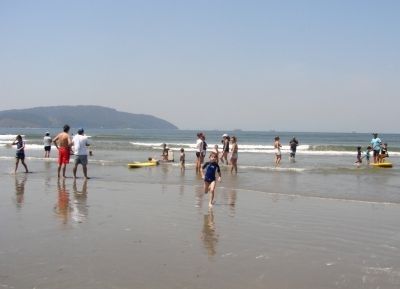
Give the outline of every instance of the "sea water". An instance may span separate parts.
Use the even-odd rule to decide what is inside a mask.
[[[398,289],[400,285],[400,236],[398,228],[400,195],[399,166],[399,135],[379,135],[389,146],[390,161],[395,165],[390,169],[371,168],[364,163],[359,167],[355,166],[356,146],[367,147],[372,136],[368,134],[251,132],[226,132],[238,136],[239,154],[238,174],[231,174],[229,166],[222,165],[222,182],[217,184],[215,207],[209,210],[207,196],[203,192],[201,179],[194,169],[196,131],[116,130],[86,130],[92,145],[93,156],[89,157],[89,181],[83,180],[80,167],[77,180],[72,179],[72,163],[67,168],[67,179],[57,179],[57,153],[53,147],[50,159],[43,159],[43,129],[2,130],[0,136],[0,180],[2,187],[0,198],[0,216],[2,221],[0,275],[0,286],[6,288],[211,288],[275,288],[279,289],[364,288]],[[180,147],[185,147],[187,159],[186,170],[182,172],[177,162],[146,168],[128,169],[127,162],[146,160],[150,156],[160,157],[163,142],[175,152],[176,161]],[[22,170],[14,176],[15,148],[9,145],[16,134],[23,134],[26,141],[27,164],[32,173],[26,175]],[[284,146],[282,164],[275,169],[272,145],[275,135],[279,135]],[[294,135],[300,142],[295,164],[289,161],[288,141]],[[209,147],[220,142],[222,131],[205,131]],[[52,137],[59,132],[51,130]]]
[[[223,133],[237,136],[239,149],[238,174],[231,174],[229,166],[221,165],[223,177],[220,187],[290,195],[297,195],[374,202],[400,203],[400,134],[379,134],[382,141],[388,143],[390,160],[394,164],[392,169],[373,168],[367,165],[365,159],[360,166],[355,166],[357,146],[362,146],[363,152],[370,143],[372,135],[368,133],[331,133],[252,131],[204,131],[209,151],[217,144],[222,149],[221,138]],[[92,155],[89,159],[89,173],[93,176],[102,177],[107,176],[111,181],[162,184],[181,184],[195,186],[202,185],[194,170],[196,134],[198,131],[186,130],[86,129],[85,133],[90,137]],[[14,163],[15,148],[9,145],[18,133],[23,135],[26,145],[27,165],[43,162],[43,137],[46,129],[4,129],[0,130],[0,158],[3,171],[12,170]],[[136,161],[146,161],[148,157],[160,158],[163,143],[166,143],[170,150],[174,151],[175,162],[152,168],[129,170],[125,164]],[[275,167],[274,160],[273,140],[275,136],[280,136],[282,145],[282,160],[280,167]],[[299,141],[295,163],[289,159],[289,141],[294,135]],[[179,151],[183,147],[186,154],[186,171],[182,173],[179,166]],[[56,162],[57,154],[53,146],[50,160]],[[49,130],[53,138],[59,130]],[[70,133],[75,133],[77,129],[72,129]]]

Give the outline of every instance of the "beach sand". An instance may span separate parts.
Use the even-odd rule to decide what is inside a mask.
[[[201,181],[193,179],[192,184],[152,184],[130,178],[114,180],[119,171],[128,171],[126,167],[110,168],[89,166],[89,174],[95,177],[86,182],[82,178],[57,181],[55,163],[27,162],[34,173],[12,175],[7,171],[11,165],[1,162],[0,218],[2,231],[0,235],[0,287],[21,289],[106,288],[211,288],[220,289],[267,288],[282,289],[365,288],[400,289],[400,205],[380,203],[305,197],[236,189],[233,185],[222,182],[216,189],[217,203],[211,211],[207,205],[207,197],[202,192]]]

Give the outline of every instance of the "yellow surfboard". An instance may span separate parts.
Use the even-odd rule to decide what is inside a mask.
[[[159,164],[158,161],[150,161],[146,162],[137,162],[129,163],[127,164],[129,168],[137,168],[144,167],[157,166]]]
[[[371,163],[370,165],[374,167],[387,168],[392,168],[393,166],[393,164],[389,162],[383,162],[381,163]]]

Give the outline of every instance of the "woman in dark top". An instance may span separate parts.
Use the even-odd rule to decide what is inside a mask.
[[[24,147],[25,149],[25,143],[22,138],[21,135],[17,135],[16,139],[15,140],[12,144],[13,145],[17,145],[16,158],[15,172],[16,174],[18,167],[20,159],[22,164],[25,168],[25,172],[27,173],[29,172],[24,160],[25,158]]]

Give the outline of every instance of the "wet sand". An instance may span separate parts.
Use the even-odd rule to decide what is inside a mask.
[[[269,288],[282,289],[365,288],[400,289],[400,205],[294,196],[245,190],[233,189],[223,182],[217,189],[217,203],[211,211],[198,181],[194,180],[192,185],[150,184],[128,179],[124,181],[113,181],[113,168],[88,168],[96,177],[86,182],[81,178],[75,181],[71,178],[57,182],[54,164],[31,164],[36,173],[11,175],[7,173],[3,162],[1,175],[0,216],[2,231],[0,235],[0,288],[32,288],[81,288],[213,288],[218,289]]]

